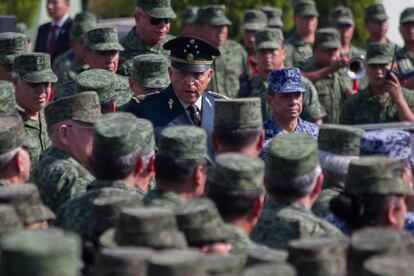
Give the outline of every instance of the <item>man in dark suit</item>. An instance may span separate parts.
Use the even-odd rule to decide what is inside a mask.
[[[219,56],[220,52],[217,48],[205,41],[191,37],[178,37],[167,42],[163,46],[165,50],[171,50],[170,58],[171,64],[168,70],[171,84],[160,93],[147,95],[146,99],[139,101],[132,99],[127,107],[127,111],[132,113],[141,118],[145,118],[151,121],[154,126],[156,139],[164,127],[175,125],[193,125],[201,127],[206,130],[208,137],[209,152],[212,153],[211,140],[211,134],[213,127],[214,105],[215,98],[223,98],[223,96],[209,91],[205,91],[212,77],[212,71],[211,66],[213,62],[213,57]]]
[[[41,52],[50,53],[52,63],[56,57],[70,49],[70,44],[69,31],[71,27],[72,23],[72,19],[68,16],[69,6],[69,0],[47,0],[47,9],[48,15],[52,18],[52,22],[44,24],[39,27],[35,45],[35,52]]]

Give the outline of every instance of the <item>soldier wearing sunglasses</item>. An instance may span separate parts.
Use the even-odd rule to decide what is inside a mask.
[[[167,58],[169,55],[169,51],[164,50],[162,45],[173,37],[168,35],[171,25],[171,19],[175,18],[176,14],[172,9],[170,0],[162,0],[158,1],[148,0],[136,0],[135,15],[134,14],[136,25],[120,42],[125,49],[120,55],[120,66],[118,72],[120,74],[129,74],[128,63],[132,63],[133,58],[138,55],[152,53],[165,55]]]

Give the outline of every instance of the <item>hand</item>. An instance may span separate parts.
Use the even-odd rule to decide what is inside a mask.
[[[390,72],[389,75],[390,76],[388,80],[387,78],[384,83],[383,90],[386,92],[388,92],[394,101],[394,102],[398,102],[404,99],[403,96],[401,88],[401,85],[397,77],[394,72]]]
[[[344,57],[345,58],[339,58],[334,61],[329,67],[331,72],[333,73],[337,71],[342,68],[346,67],[347,63],[348,63],[349,59]]]
[[[345,90],[345,92],[348,97],[353,95],[357,93],[358,92],[352,89],[348,88]]]

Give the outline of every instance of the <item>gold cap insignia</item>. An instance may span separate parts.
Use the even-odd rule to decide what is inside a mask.
[[[189,53],[189,55],[188,53],[186,57],[188,61],[193,61],[194,59],[194,55],[191,53]]]

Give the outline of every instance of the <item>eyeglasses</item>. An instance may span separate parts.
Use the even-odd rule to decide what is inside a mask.
[[[163,21],[165,25],[166,24],[172,23],[171,22],[171,18],[159,18],[149,17],[150,19],[150,24],[153,25],[158,25],[162,23]]]

